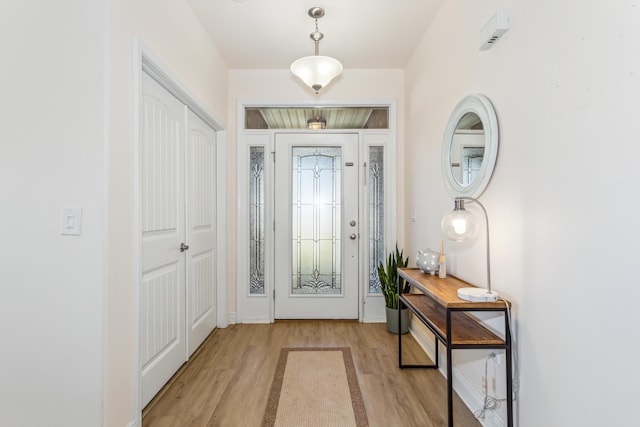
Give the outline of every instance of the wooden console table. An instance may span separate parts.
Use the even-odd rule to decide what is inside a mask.
[[[424,274],[417,268],[398,268],[399,278],[407,280],[411,287],[412,293],[399,295],[398,314],[400,326],[400,308],[405,307],[410,309],[418,320],[424,324],[434,335],[435,353],[434,363],[430,365],[418,365],[402,364],[402,334],[398,334],[398,352],[399,368],[427,368],[438,369],[438,340],[446,348],[448,425],[453,427],[452,349],[505,349],[507,422],[509,427],[513,427],[512,370],[512,353],[507,306],[509,302],[502,300],[494,302],[470,302],[458,299],[457,290],[464,287],[472,287],[473,285],[451,276],[441,280],[437,275]],[[467,313],[472,312],[501,312],[504,317],[504,338],[499,337]]]

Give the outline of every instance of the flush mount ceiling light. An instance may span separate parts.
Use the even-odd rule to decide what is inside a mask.
[[[307,120],[307,128],[310,129],[316,130],[321,129],[326,129],[326,125],[327,123],[326,119],[325,119],[318,115],[317,115],[313,118],[311,118]]]
[[[325,13],[324,9],[318,7],[314,7],[308,10],[308,15],[315,20],[315,31],[310,34],[310,38],[314,41],[315,47],[315,55],[303,57],[293,62],[291,66],[291,72],[303,81],[306,85],[310,87],[318,94],[321,89],[327,85],[336,77],[341,74],[343,67],[339,61],[333,58],[319,55],[319,42],[325,36],[318,29],[318,19],[323,17]]]

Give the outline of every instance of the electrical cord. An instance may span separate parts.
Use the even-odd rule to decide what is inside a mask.
[[[519,363],[517,354],[517,350],[516,341],[513,334],[513,325],[510,307],[509,303],[502,297],[498,297],[498,299],[503,301],[506,307],[507,319],[509,326],[509,332],[511,340],[511,350],[513,362],[512,383],[512,391],[513,395],[512,397],[515,402],[518,398],[520,385],[519,380]]]
[[[488,370],[488,366],[489,360],[495,359],[495,353],[490,353],[492,354],[488,355],[485,361],[485,368],[483,380],[484,402],[482,408],[474,412],[474,415],[477,419],[484,420],[487,410],[494,410],[499,408],[501,402],[506,401],[506,398],[500,399],[489,395],[487,390]]]
[[[519,393],[519,371],[517,354],[515,342],[513,335],[513,327],[510,307],[508,302],[504,298],[498,297],[498,299],[503,301],[506,307],[507,321],[509,325],[509,332],[511,343],[513,363],[512,384],[512,396],[513,402],[517,400]],[[499,408],[501,403],[507,400],[506,398],[497,398],[488,394],[486,383],[488,379],[488,366],[489,360],[495,359],[495,353],[490,353],[485,360],[485,368],[483,385],[484,397],[483,407],[473,413],[477,419],[484,420],[487,410],[495,410]]]

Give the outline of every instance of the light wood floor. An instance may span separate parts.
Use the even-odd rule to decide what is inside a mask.
[[[397,336],[388,333],[384,324],[364,324],[355,322],[321,321],[289,321],[266,325],[236,325],[214,331],[192,359],[143,411],[143,427],[186,426],[213,426],[248,427],[261,425],[278,357],[282,347],[313,347],[330,346],[351,348],[370,426],[390,427],[395,426],[446,426],[446,381],[440,373],[432,369],[400,370],[397,366]],[[454,418],[456,427],[481,426],[457,396],[454,402]],[[404,361],[408,363],[429,362],[409,334],[403,337]]]

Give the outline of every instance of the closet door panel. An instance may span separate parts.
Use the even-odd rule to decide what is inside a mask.
[[[187,238],[190,247],[186,254],[187,282],[188,322],[187,327],[189,356],[193,353],[215,327],[216,313],[215,289],[216,269],[216,145],[215,132],[190,110],[188,116],[188,132],[186,152],[187,162]]]
[[[143,406],[145,406],[186,360],[185,311],[185,257],[179,247],[185,240],[184,150],[186,121],[184,105],[150,77],[143,72],[141,119],[140,185],[142,264],[139,293],[140,309],[140,365]]]

